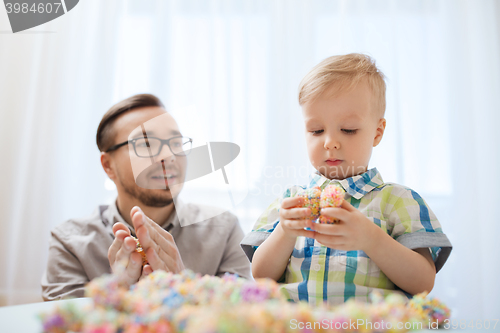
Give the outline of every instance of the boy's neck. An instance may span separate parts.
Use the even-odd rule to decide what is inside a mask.
[[[351,178],[356,176],[361,175],[367,172],[368,170],[368,166],[364,167],[357,173],[354,172],[353,174],[347,176],[335,177],[335,174],[333,177],[329,177],[329,176],[324,174],[319,171],[318,172],[322,175],[330,180],[344,180],[348,178]],[[331,172],[330,175],[332,174]]]

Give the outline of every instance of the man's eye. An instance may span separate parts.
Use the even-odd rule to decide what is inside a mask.
[[[316,131],[312,131],[310,132],[314,135],[318,135],[324,132],[324,130],[318,130]]]
[[[358,129],[342,129],[343,132],[347,134],[355,134],[357,130]]]

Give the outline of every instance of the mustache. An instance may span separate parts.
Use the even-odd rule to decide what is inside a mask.
[[[166,172],[179,173],[179,171],[177,167],[170,165],[165,165],[164,160],[160,160],[162,161],[156,162],[141,172],[141,174],[145,173],[149,176],[152,176],[161,173]]]
[[[162,189],[169,190],[170,187],[166,178],[164,184],[153,184],[155,185],[150,184],[150,179],[155,176],[159,176],[163,177],[165,173],[166,174],[172,174],[176,176],[180,176],[181,175],[177,167],[172,167],[170,166],[166,167],[163,163],[158,162],[149,166],[142,171],[137,177],[135,181],[138,186],[145,189]]]

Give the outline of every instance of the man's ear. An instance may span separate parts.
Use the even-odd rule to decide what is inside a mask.
[[[117,177],[115,177],[115,172],[112,166],[111,159],[109,153],[103,152],[101,152],[100,159],[101,164],[103,168],[103,169],[111,180],[113,180]]]
[[[379,121],[378,126],[376,132],[376,134],[374,138],[373,147],[375,147],[379,144],[382,139],[383,135],[385,131],[386,124],[386,120],[385,118],[381,118]]]

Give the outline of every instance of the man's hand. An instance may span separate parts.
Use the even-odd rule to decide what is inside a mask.
[[[131,213],[130,213],[137,237],[145,253],[152,270],[164,270],[168,272],[179,273],[184,269],[184,265],[177,247],[171,234],[162,228],[156,223],[147,217],[139,207],[136,206],[132,208]]]
[[[131,237],[130,230],[122,223],[119,222],[113,225],[113,231],[115,238],[112,244],[108,250],[108,259],[113,273],[118,272],[121,264],[125,267],[125,272],[124,281],[130,286],[135,283],[141,278],[151,273],[153,269],[148,265],[142,268],[142,258],[140,254],[135,251],[136,247],[136,241]]]
[[[358,210],[345,200],[343,200],[341,207],[321,208],[321,214],[332,218],[337,218],[341,222],[334,224],[326,224],[314,223],[311,229],[316,231],[314,238],[320,243],[330,248],[347,251],[356,250],[362,250],[367,253],[372,245],[374,228],[380,228],[371,221]]]
[[[305,230],[306,227],[312,228],[313,222],[308,217],[310,216],[311,212],[309,208],[300,208],[304,203],[304,198],[300,197],[291,197],[283,200],[281,206],[279,213],[280,217],[280,225],[286,236],[294,239],[299,236],[306,236],[304,237],[314,238],[314,231]]]

